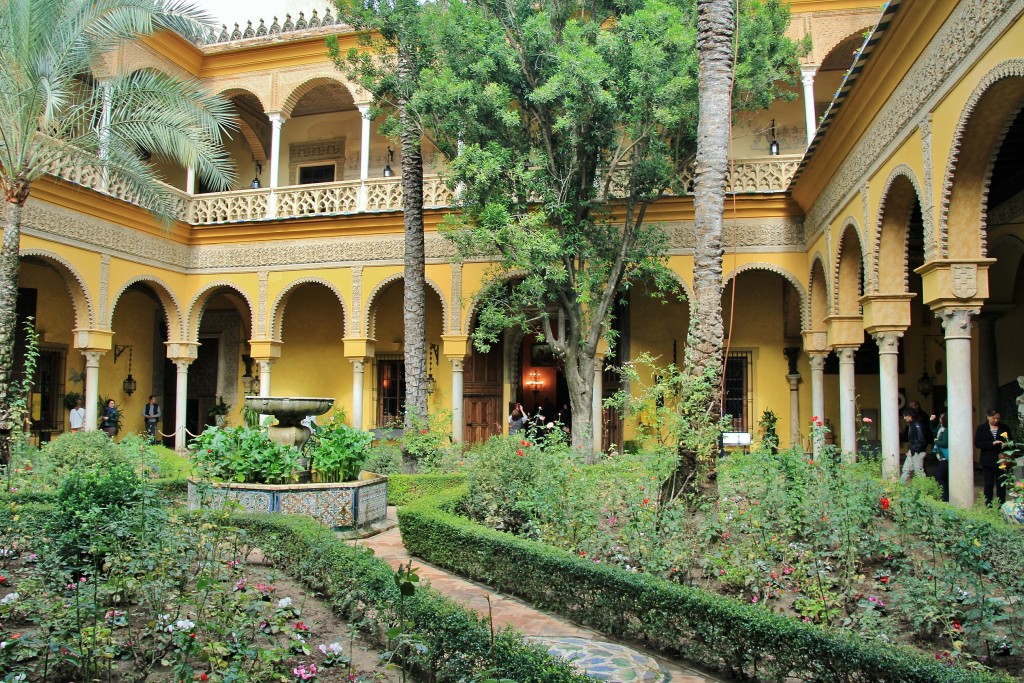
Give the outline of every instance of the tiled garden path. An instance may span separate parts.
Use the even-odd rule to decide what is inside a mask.
[[[532,638],[564,654],[573,653],[588,662],[586,669],[591,675],[615,683],[625,683],[629,681],[667,681],[673,683],[718,683],[723,680],[689,668],[685,664],[657,657],[655,662],[651,654],[629,645],[625,645],[596,632],[534,608],[519,599],[499,593],[485,585],[457,576],[417,558],[412,558],[420,577],[441,593],[485,616],[488,612],[488,595],[495,627],[510,625]],[[376,555],[396,568],[411,559],[403,545],[398,527],[355,543],[372,549]],[[389,508],[389,518],[395,517],[394,508]],[[626,664],[631,659],[636,665]],[[651,670],[661,668],[657,674]]]

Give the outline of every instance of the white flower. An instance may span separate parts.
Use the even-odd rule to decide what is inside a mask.
[[[3,597],[0,601],[0,605],[9,604],[18,600],[20,596],[18,592],[13,592]]]
[[[291,607],[292,603],[292,599],[290,597],[286,597],[278,600],[278,609],[285,609]]]
[[[332,653],[339,656],[342,652],[342,646],[337,642],[333,642],[329,647]]]
[[[178,620],[175,624],[175,627],[180,630],[190,630],[195,627],[195,623],[187,619]]]

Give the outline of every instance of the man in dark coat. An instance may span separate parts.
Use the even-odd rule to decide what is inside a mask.
[[[924,460],[928,445],[928,438],[923,421],[919,412],[913,408],[907,407],[903,413],[907,428],[908,449],[902,470],[901,481],[905,484],[909,482],[912,473],[925,477]]]
[[[974,445],[980,452],[979,462],[983,475],[985,500],[987,505],[992,505],[995,491],[998,495],[1000,503],[1004,503],[1006,499],[1006,489],[1003,477],[1005,470],[1000,469],[1000,457],[1005,441],[1009,440],[1009,430],[1001,421],[1001,415],[997,409],[989,409],[987,413],[987,422],[978,426],[975,434]]]

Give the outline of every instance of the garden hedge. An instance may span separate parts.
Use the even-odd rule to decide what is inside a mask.
[[[371,616],[379,625],[388,626],[397,621],[399,594],[394,572],[386,562],[374,556],[371,551],[344,543],[330,530],[305,517],[261,514],[239,514],[228,517],[227,522],[244,529],[252,536],[255,545],[278,566],[320,594],[337,613],[356,620]],[[507,628],[491,635],[488,623],[474,612],[428,588],[418,587],[405,604],[406,619],[414,622],[411,631],[425,638],[428,650],[413,663],[427,674],[426,679],[440,683],[478,680],[481,668],[489,669],[489,677],[510,679],[519,683],[594,683],[592,679],[578,673],[568,664],[549,655],[543,647],[526,643],[521,634]]]
[[[990,683],[1012,680],[991,672],[952,668],[909,647],[868,641],[841,630],[813,625],[717,594],[591,561],[546,545],[487,528],[453,513],[459,503],[468,493],[466,486],[403,506],[398,513],[403,542],[410,554],[479,581],[500,591],[522,597],[537,606],[617,637],[640,640],[666,653],[736,677],[766,681],[803,680],[843,683]]]
[[[406,505],[424,496],[430,496],[465,484],[466,480],[465,474],[388,474],[388,504],[397,506]]]

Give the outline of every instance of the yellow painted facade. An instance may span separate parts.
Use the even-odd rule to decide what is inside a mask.
[[[1005,158],[1017,153],[1024,88],[1024,25],[1021,4],[1005,0],[903,0],[887,6],[849,0],[793,0],[793,35],[809,32],[815,42],[805,70],[812,78],[795,100],[735,122],[733,186],[726,208],[724,272],[730,351],[745,356],[749,371],[735,379],[745,407],[736,427],[759,438],[757,422],[764,409],[776,412],[783,443],[809,444],[807,424],[817,412],[850,444],[844,403],[853,392],[859,414],[874,416],[867,437],[891,449],[882,432],[895,422],[879,384],[875,342],[898,340],[900,401],[920,400],[930,413],[944,408],[922,377],[943,388],[952,362],[969,381],[971,423],[994,401],[1012,409],[1012,386],[1024,365],[1013,341],[1023,328],[1021,263],[1024,252],[1024,183],[1016,187]],[[181,195],[180,219],[167,229],[127,202],[78,184],[53,180],[35,185],[22,246],[25,256],[21,286],[37,292],[37,325],[47,346],[66,349],[63,391],[81,391],[82,352],[99,351],[99,391],[124,405],[128,430],[141,430],[141,406],[151,392],[166,406],[175,399],[176,368],[164,359],[203,365],[203,394],[189,393],[190,431],[200,427],[216,396],[232,404],[230,420],[238,422],[248,369],[263,368],[265,390],[278,395],[329,395],[350,414],[361,403],[363,428],[380,426],[381,363],[402,352],[401,259],[402,220],[396,180],[384,171],[399,169],[396,146],[360,115],[369,99],[329,63],[322,30],[195,46],[167,34],[121,48],[105,67],[159,68],[195,75],[233,100],[247,128],[228,143],[239,170],[239,189],[213,195],[193,186],[185,169],[165,169],[165,178]],[[472,360],[466,341],[487,263],[454,264],[437,227],[452,199],[442,182],[427,178],[428,344],[437,348],[431,408],[460,410],[452,377]],[[671,236],[669,263],[681,281],[682,299],[656,300],[639,287],[630,294],[628,354],[682,359],[689,309],[684,298],[692,283],[692,201],[671,196],[652,207],[649,218],[663,222]],[[474,391],[491,391],[501,426],[508,401],[529,400],[530,340],[506,338],[500,384],[466,376]],[[856,386],[843,388],[831,359],[818,382],[811,365],[840,348],[857,348]],[[966,316],[969,364],[948,357],[951,328]],[[120,391],[128,357],[113,348],[129,347],[139,391],[129,398]],[[881,19],[879,27],[847,78],[852,57],[842,53]],[[63,430],[67,417],[35,411],[41,421]],[[767,156],[773,118],[783,155]],[[555,402],[557,376],[544,370],[545,395]],[[628,421],[605,440],[630,440],[634,430]],[[322,184],[302,185],[299,171],[312,167]],[[807,121],[825,118],[808,151]],[[791,369],[784,349],[800,349]],[[361,400],[352,395],[362,376]]]

